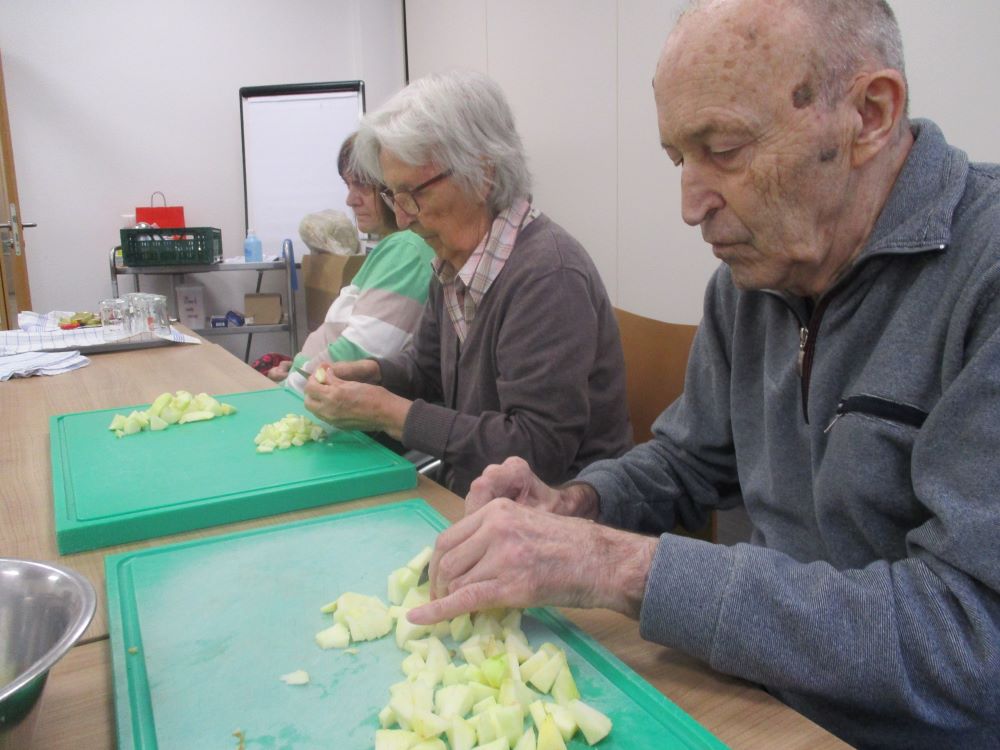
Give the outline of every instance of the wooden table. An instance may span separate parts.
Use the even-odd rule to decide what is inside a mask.
[[[49,750],[73,749],[106,750],[116,747],[103,561],[107,554],[328,514],[345,512],[419,496],[454,522],[464,513],[461,499],[422,476],[417,489],[71,555],[59,556],[55,542],[48,428],[50,415],[147,403],[164,391],[186,390],[225,394],[270,387],[270,381],[215,344],[206,343],[94,355],[86,368],[56,377],[37,377],[0,383],[0,477],[0,555],[56,562],[80,572],[92,582],[98,595],[98,611],[83,638],[51,671],[36,729],[34,747]],[[607,611],[563,610],[566,615],[732,748],[808,748],[812,750],[847,747],[840,741],[753,685],[712,672],[708,667],[676,651],[641,641],[636,622]]]

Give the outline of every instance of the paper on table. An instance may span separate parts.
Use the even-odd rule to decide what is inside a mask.
[[[28,377],[34,375],[55,375],[74,370],[89,365],[91,360],[81,355],[79,351],[67,351],[65,352],[30,352],[4,356],[0,356],[0,381],[6,381],[13,377]]]

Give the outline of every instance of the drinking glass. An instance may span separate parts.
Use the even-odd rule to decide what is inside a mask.
[[[128,317],[128,306],[126,300],[119,298],[109,298],[100,301],[100,317],[105,338],[109,340],[119,338],[127,335],[126,328]]]

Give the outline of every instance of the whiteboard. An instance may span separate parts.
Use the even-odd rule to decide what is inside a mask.
[[[361,81],[250,87],[240,88],[241,122],[243,149],[246,229],[253,229],[262,242],[264,255],[279,255],[283,239],[292,239],[297,256],[309,252],[299,236],[298,227],[303,217],[310,213],[330,208],[350,213],[345,205],[347,190],[337,170],[337,158],[344,139],[357,128],[364,111],[364,85]]]

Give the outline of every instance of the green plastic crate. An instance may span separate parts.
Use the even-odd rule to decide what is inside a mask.
[[[210,264],[221,262],[222,256],[221,229],[208,227],[189,227],[185,228],[162,228],[120,229],[123,264],[127,266],[152,266],[169,265]]]

